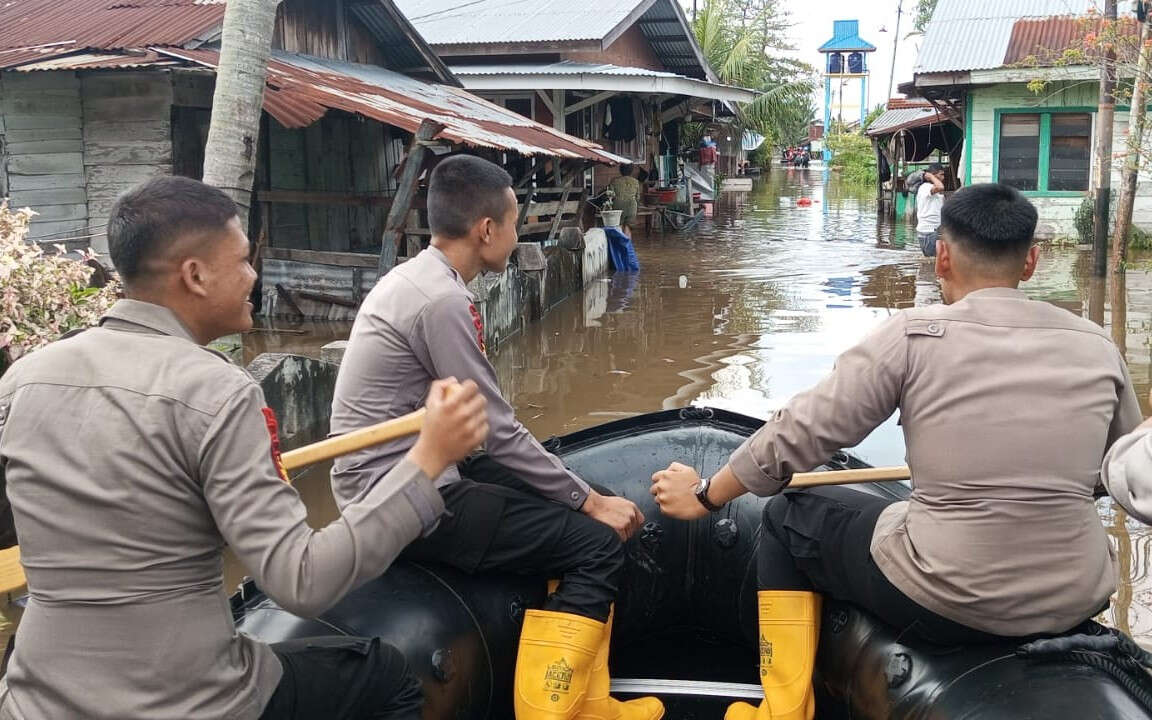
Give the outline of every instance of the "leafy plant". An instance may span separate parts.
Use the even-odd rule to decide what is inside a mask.
[[[1095,201],[1093,195],[1089,194],[1083,198],[1074,215],[1073,222],[1080,244],[1092,244],[1094,239]],[[1128,245],[1130,249],[1145,250],[1152,249],[1152,233],[1132,225],[1128,238]],[[1115,222],[1116,198],[1116,192],[1112,190],[1110,203],[1109,238]]]
[[[840,133],[825,136],[826,147],[832,151],[833,155],[830,167],[840,173],[841,181],[850,185],[872,185],[877,182],[878,176],[876,157],[871,141],[860,133]]]
[[[64,256],[64,246],[57,246],[59,254],[50,256],[37,244],[26,241],[30,220],[36,214],[28,209],[12,211],[5,200],[0,205],[0,373],[12,362],[58,338],[68,331],[93,325],[115,300],[118,293],[118,285],[113,282],[102,288],[88,287],[94,269],[82,262]],[[93,259],[95,255],[89,250],[82,255],[85,261]]]

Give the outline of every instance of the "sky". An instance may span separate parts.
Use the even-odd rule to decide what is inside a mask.
[[[897,12],[902,0],[781,0],[782,7],[789,13],[793,28],[790,41],[797,48],[791,55],[823,70],[823,57],[816,49],[833,36],[833,20],[857,19],[860,24],[860,36],[877,47],[877,51],[870,54],[869,107],[885,102],[892,63]],[[903,0],[892,95],[899,96],[896,85],[912,79],[912,70],[922,37],[905,38],[912,29],[916,0]],[[816,102],[823,117],[823,83]],[[691,8],[691,0],[681,0],[686,7]]]
[[[869,80],[868,104],[870,108],[886,100],[889,76],[892,65],[897,15],[900,0],[827,0],[823,2],[810,0],[782,0],[782,5],[790,14],[793,27],[791,42],[797,48],[793,56],[823,69],[823,56],[816,49],[833,36],[833,20],[859,20],[861,38],[878,48],[868,59],[871,73]],[[898,41],[895,54],[896,59],[892,95],[899,96],[896,85],[912,79],[912,70],[922,36],[906,37],[912,29],[916,0],[903,0]],[[823,91],[821,86],[817,103],[823,112]]]

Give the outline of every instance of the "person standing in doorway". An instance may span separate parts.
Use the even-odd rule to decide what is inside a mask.
[[[944,169],[939,163],[932,163],[923,173],[923,182],[916,191],[917,239],[925,257],[935,257],[938,228],[941,222],[941,210],[943,203],[945,187],[943,183]]]
[[[631,237],[631,230],[636,218],[638,208],[641,185],[639,181],[633,176],[634,166],[625,164],[620,166],[620,175],[609,183],[609,187],[615,194],[613,204],[614,209],[622,211],[620,225],[625,234]]]

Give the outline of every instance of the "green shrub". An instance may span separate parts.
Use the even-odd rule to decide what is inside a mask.
[[[875,151],[870,140],[861,134],[853,133],[827,135],[825,139],[826,147],[833,152],[831,168],[839,172],[842,182],[853,185],[874,185],[878,179],[878,174]]]
[[[1083,199],[1074,216],[1074,225],[1080,244],[1093,244],[1095,209],[1095,200],[1092,194],[1088,194]],[[1128,245],[1130,249],[1143,250],[1152,249],[1152,233],[1133,225],[1129,231]],[[1116,199],[1116,192],[1113,190],[1109,207],[1111,215],[1109,237],[1111,237],[1111,229],[1115,223]]]

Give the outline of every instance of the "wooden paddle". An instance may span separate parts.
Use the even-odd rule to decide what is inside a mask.
[[[896,467],[877,467],[845,470],[801,473],[794,474],[788,488],[798,488],[860,483],[909,480],[911,476],[910,470],[906,465]]]
[[[419,432],[423,423],[426,410],[422,408],[415,412],[293,450],[283,454],[282,461],[286,470],[294,470]],[[860,483],[908,480],[911,476],[908,466],[895,467],[880,467],[833,471],[800,473],[794,474],[788,487],[797,488]]]
[[[420,432],[427,409],[422,408],[409,414],[301,447],[283,454],[282,461],[286,470],[292,470],[312,465],[363,449]]]

